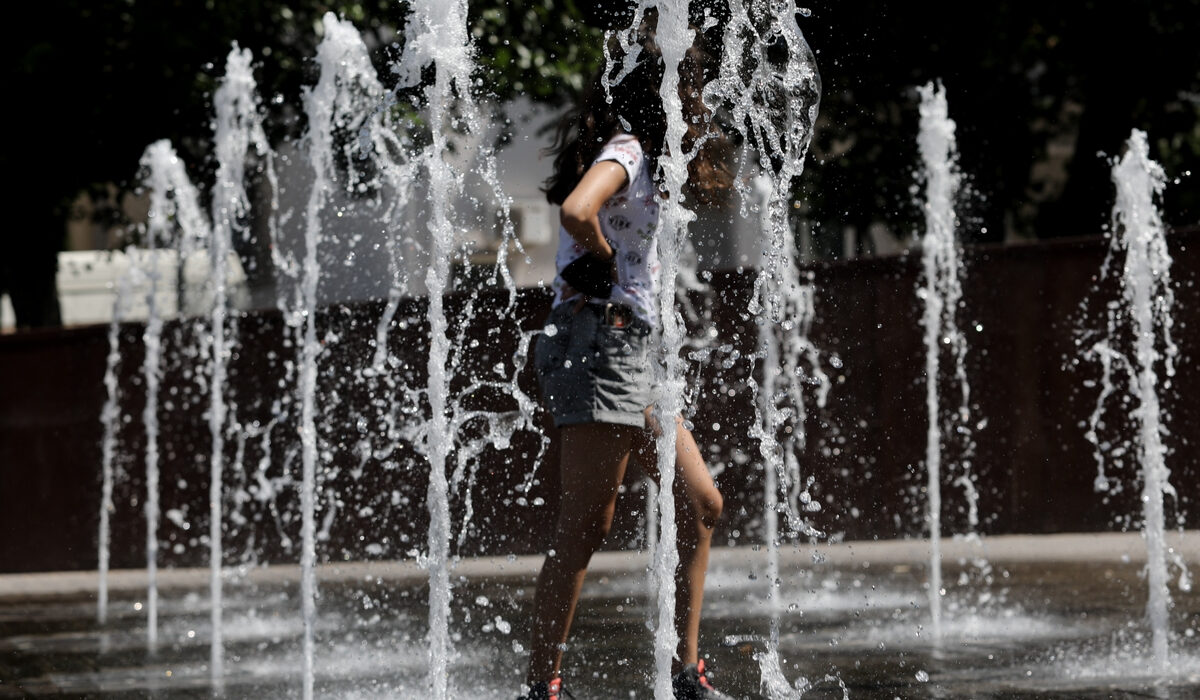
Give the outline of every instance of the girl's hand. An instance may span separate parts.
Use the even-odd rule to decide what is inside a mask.
[[[589,253],[577,258],[561,270],[560,275],[565,282],[590,297],[604,299],[610,296],[615,274],[615,260],[612,256],[606,260],[594,254]]]

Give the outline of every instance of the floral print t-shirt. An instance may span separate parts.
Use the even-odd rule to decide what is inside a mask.
[[[626,170],[627,184],[605,203],[598,212],[601,231],[614,251],[619,281],[613,284],[610,299],[592,301],[601,305],[609,301],[628,305],[637,316],[651,325],[655,324],[657,317],[657,297],[660,266],[657,255],[656,238],[659,219],[659,202],[642,148],[636,137],[626,134],[619,134],[608,141],[593,162],[615,161]],[[560,227],[556,264],[557,273],[553,285],[556,306],[579,295],[564,297],[565,282],[561,277],[562,269],[586,253],[586,249],[575,241],[565,228]]]

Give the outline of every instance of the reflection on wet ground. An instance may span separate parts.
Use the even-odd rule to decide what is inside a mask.
[[[716,551],[709,580],[702,640],[719,686],[737,697],[874,698],[1200,698],[1200,593],[1172,587],[1172,666],[1165,675],[1150,669],[1140,562],[1125,556],[1004,558],[982,566],[968,558],[948,561],[944,637],[938,643],[926,626],[924,567],[911,544],[901,554],[816,557],[795,550],[783,559],[777,653],[765,655],[770,625],[761,552],[744,549]],[[209,697],[222,688],[226,697],[287,698],[300,694],[300,625],[297,587],[286,575],[227,581],[225,604],[226,676],[218,689],[209,678],[209,618],[205,573],[179,577],[162,595],[159,649],[146,649],[144,613],[137,587],[118,587],[112,595],[107,626],[96,624],[94,590],[0,589],[0,697],[176,698]],[[363,568],[324,578],[319,604],[317,696],[354,699],[419,697],[424,694],[426,591],[418,572]],[[578,698],[648,698],[653,662],[643,558],[614,553],[597,560],[586,586],[566,662],[567,683]],[[459,697],[513,699],[523,680],[534,558],[463,567],[455,591],[455,643],[459,655],[450,672]],[[763,689],[763,667],[771,671],[772,692]]]

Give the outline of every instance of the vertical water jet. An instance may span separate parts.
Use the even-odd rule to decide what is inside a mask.
[[[920,127],[918,142],[923,168],[920,176],[925,184],[923,205],[925,229],[922,239],[922,269],[917,295],[923,305],[922,323],[926,348],[925,369],[926,403],[928,425],[926,435],[927,511],[926,518],[930,539],[930,556],[928,594],[932,634],[936,642],[942,635],[942,598],[944,594],[942,575],[941,535],[943,444],[940,386],[942,345],[949,346],[954,355],[963,402],[960,415],[966,411],[968,392],[963,365],[965,357],[965,340],[957,325],[957,311],[961,298],[961,255],[955,234],[956,222],[954,203],[961,179],[957,168],[954,136],[956,125],[949,117],[944,88],[930,83],[920,87]]]
[[[179,270],[188,255],[210,237],[208,222],[199,205],[199,194],[188,177],[184,165],[168,140],[160,140],[148,146],[139,162],[146,173],[143,181],[150,195],[146,234],[146,250],[141,256],[141,276],[147,280],[147,321],[142,337],[145,350],[142,369],[145,386],[145,402],[142,417],[146,438],[144,461],[146,480],[146,498],[143,511],[146,524],[147,612],[147,645],[152,650],[156,649],[158,633],[158,528],[160,517],[159,467],[160,445],[158,411],[162,369],[162,343],[163,315],[159,305],[161,260],[164,252],[172,248],[178,252]]]
[[[108,589],[108,577],[110,562],[111,515],[114,511],[113,494],[115,479],[115,456],[120,409],[120,396],[117,377],[117,370],[120,364],[120,325],[123,317],[130,284],[129,275],[125,274],[118,279],[112,315],[107,336],[108,350],[103,381],[106,389],[106,398],[100,417],[102,428],[101,455],[101,470],[102,476],[98,541],[98,575],[97,620],[102,625],[107,623]]]
[[[302,640],[303,698],[313,697],[315,677],[316,575],[316,510],[321,488],[320,479],[317,385],[321,344],[317,337],[318,286],[320,282],[323,215],[339,182],[337,154],[346,156],[346,187],[371,188],[355,167],[355,163],[389,146],[377,126],[384,94],[362,38],[352,24],[326,12],[323,18],[324,35],[315,59],[320,71],[317,83],[304,91],[303,100],[308,126],[304,137],[313,181],[303,213],[303,256],[295,267],[287,256],[277,256],[274,263],[288,278],[298,276],[292,309],[284,297],[279,301],[296,336],[300,410],[298,430],[301,444],[301,605],[304,628]],[[338,141],[357,127],[362,127],[358,140]]]
[[[1165,539],[1165,496],[1177,497],[1166,462],[1168,451],[1163,438],[1167,432],[1159,392],[1171,385],[1178,349],[1172,338],[1174,295],[1170,272],[1172,259],[1168,251],[1164,226],[1156,202],[1162,195],[1167,180],[1161,166],[1150,158],[1146,133],[1135,129],[1127,142],[1126,154],[1113,162],[1111,173],[1116,190],[1108,254],[1101,272],[1101,280],[1115,278],[1120,288],[1121,302],[1106,306],[1107,328],[1084,356],[1102,363],[1102,387],[1086,438],[1095,445],[1099,469],[1098,486],[1108,486],[1104,471],[1105,456],[1097,433],[1100,415],[1108,399],[1117,392],[1134,399],[1126,415],[1137,428],[1133,441],[1141,468],[1143,533],[1147,549],[1146,577],[1148,588],[1146,615],[1151,631],[1151,660],[1156,672],[1164,672],[1171,666],[1167,543]],[[1187,583],[1186,569],[1181,580]]]
[[[655,362],[659,391],[654,412],[661,430],[657,440],[659,487],[657,495],[659,536],[654,552],[659,612],[655,629],[655,699],[663,700],[673,699],[671,666],[679,641],[675,625],[675,572],[679,564],[674,490],[676,442],[675,418],[683,413],[684,363],[681,352],[685,330],[675,304],[680,252],[684,248],[689,223],[696,217],[684,204],[682,198],[692,154],[684,150],[683,140],[686,130],[679,90],[679,67],[694,39],[694,30],[689,27],[688,0],[659,0],[656,39],[665,65],[659,94],[667,121],[663,154],[659,160],[666,199],[660,204],[660,221],[657,242],[661,271],[659,292],[662,362]]]
[[[145,517],[146,521],[147,611],[147,645],[152,650],[157,646],[158,597],[157,582],[159,499],[159,446],[158,399],[161,376],[161,342],[162,320],[157,301],[159,274],[157,251],[159,242],[167,243],[169,232],[170,186],[167,169],[170,160],[174,155],[168,142],[162,141],[151,146],[143,157],[141,164],[149,170],[150,204],[146,240],[149,288],[147,294],[148,321],[142,338],[145,348],[143,371],[146,393],[143,421],[146,437],[145,457],[146,487]]]
[[[223,548],[223,479],[226,419],[228,414],[225,397],[227,363],[231,341],[227,324],[229,310],[228,281],[229,258],[233,253],[233,233],[250,208],[245,186],[245,165],[252,140],[261,145],[263,140],[249,50],[239,49],[235,44],[228,55],[225,74],[214,96],[214,143],[217,165],[212,205],[212,232],[209,256],[212,294],[210,324],[211,401],[208,416],[212,445],[209,501],[210,519],[209,532],[212,642],[211,669],[214,679],[223,676],[222,588]]]
[[[446,159],[449,145],[445,126],[456,99],[467,104],[471,98],[472,49],[467,32],[467,8],[464,0],[444,2],[419,2],[412,5],[403,60],[396,68],[399,77],[398,90],[421,85],[421,70],[431,64],[434,69],[433,82],[423,89],[431,127],[431,142],[420,158],[429,176],[428,193],[430,212],[428,228],[432,238],[429,266],[425,274],[430,339],[426,396],[431,417],[424,429],[422,449],[430,468],[427,492],[427,508],[430,519],[424,563],[430,575],[427,688],[435,700],[444,700],[449,695],[448,668],[453,652],[449,629],[452,594],[449,577],[451,529],[447,471],[454,436],[449,413],[452,409],[448,372],[451,349],[443,297],[449,286],[450,262],[455,251],[455,232],[450,210],[459,182]],[[478,124],[466,123],[467,128],[476,128]]]
[[[317,289],[320,273],[318,250],[321,239],[321,216],[331,185],[328,174],[333,166],[333,120],[338,88],[337,66],[346,60],[347,49],[339,40],[344,34],[336,17],[329,13],[324,18],[325,37],[318,48],[316,60],[320,68],[320,76],[316,85],[305,90],[303,98],[308,127],[305,137],[313,176],[313,181],[304,212],[304,242],[298,293],[301,309],[298,329],[300,417],[299,434],[301,445],[301,604],[303,624],[302,649],[303,699],[312,700],[314,689],[314,632],[316,613],[315,547],[316,543],[315,518],[317,454],[316,398],[317,364],[320,350],[316,333]]]
[[[757,442],[764,472],[763,511],[767,552],[767,591],[771,625],[766,649],[758,654],[764,689],[771,698],[794,695],[782,673],[778,650],[779,620],[779,549],[781,545],[780,514],[785,514],[787,538],[823,536],[808,524],[802,512],[820,508],[807,493],[812,480],[804,481],[799,458],[805,447],[807,386],[814,389],[816,405],[823,407],[831,384],[807,335],[814,316],[813,286],[800,275],[789,211],[796,179],[802,174],[819,106],[821,88],[814,57],[795,18],[804,13],[791,2],[773,4],[756,0],[730,3],[722,41],[719,77],[704,89],[709,107],[726,109],[732,117],[729,121],[745,141],[743,169],[759,172],[752,188],[738,181],[743,210],[758,212],[761,257],[749,309],[758,327],[758,379],[749,379],[757,399],[750,437]],[[807,687],[806,678],[795,682],[795,689]]]

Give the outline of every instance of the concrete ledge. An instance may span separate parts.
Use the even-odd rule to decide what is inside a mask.
[[[1139,533],[1088,533],[1074,534],[993,536],[976,541],[949,537],[941,542],[945,562],[981,556],[993,563],[1082,563],[1140,565],[1146,561],[1145,543]],[[781,551],[781,565],[791,568],[910,564],[923,565],[931,554],[928,539],[851,542],[787,547]],[[95,595],[98,587],[97,571],[74,571],[0,575],[0,602],[15,599]],[[362,561],[320,564],[316,572],[320,583],[346,583],[354,581],[390,582],[421,585],[428,575],[415,560],[398,561]],[[534,578],[543,560],[542,555],[466,558],[456,563],[452,575],[468,578]],[[242,570],[226,569],[225,578],[263,585],[283,585],[299,582],[299,565],[274,565]],[[650,564],[644,552],[597,552],[589,570],[596,574],[616,574],[643,571]],[[765,568],[766,548],[745,547],[713,549],[710,566],[714,569]],[[207,588],[210,574],[208,568],[161,569],[158,574],[159,590]],[[1200,563],[1200,531],[1172,532],[1167,534],[1167,545],[1189,565]],[[128,593],[144,591],[147,581],[144,568],[109,571],[109,593]]]

